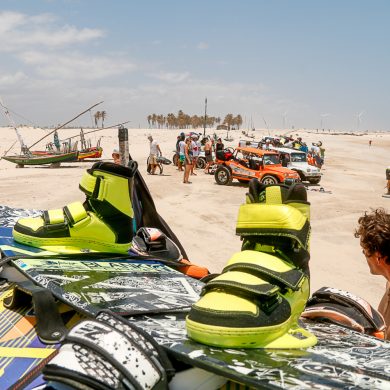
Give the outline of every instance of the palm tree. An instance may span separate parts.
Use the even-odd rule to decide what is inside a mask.
[[[101,117],[101,113],[102,112],[98,111],[94,114],[95,127],[98,127],[98,123]]]
[[[149,128],[150,128],[152,117],[149,113],[149,115],[147,117],[148,124]]]
[[[106,111],[101,111],[100,115],[101,113],[102,128],[104,128],[104,121],[107,115]]]
[[[225,124],[229,127],[228,128],[229,131],[233,122],[233,115],[229,113],[229,114],[226,115],[224,119],[223,124]]]

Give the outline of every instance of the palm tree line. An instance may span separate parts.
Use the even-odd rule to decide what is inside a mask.
[[[97,111],[94,115],[94,117],[95,127],[99,127],[99,121],[101,121],[101,128],[105,127],[104,126],[104,120],[106,119],[107,115],[106,111]]]
[[[147,119],[149,127],[159,128],[182,129],[192,128],[194,129],[203,127],[205,122],[205,115],[191,115],[186,114],[181,110],[179,110],[177,115],[170,113],[166,115],[153,113],[148,115]],[[206,127],[214,127],[217,125],[222,124],[227,126],[229,130],[233,127],[239,129],[243,122],[242,117],[240,114],[233,116],[233,114],[227,114],[222,122],[220,117],[208,116],[206,114]]]

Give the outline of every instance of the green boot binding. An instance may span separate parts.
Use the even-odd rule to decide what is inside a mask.
[[[190,338],[208,345],[232,348],[306,348],[316,344],[316,337],[298,325],[298,319],[304,309],[309,296],[309,277],[308,272],[310,223],[309,222],[309,205],[304,187],[298,186],[272,186],[266,187],[255,181],[250,183],[247,203],[240,207],[236,231],[243,239],[242,251],[233,255],[221,274],[204,285],[200,300],[193,305],[186,321],[187,332]]]
[[[59,209],[44,211],[41,217],[19,219],[13,230],[14,240],[20,243],[61,253],[84,251],[94,251],[118,253],[128,253],[134,233],[133,220],[134,216],[131,197],[133,182],[133,177],[137,168],[136,163],[130,168],[107,162],[98,162],[93,165],[91,169],[87,170],[81,180],[79,187],[86,195],[85,203],[75,202]]]

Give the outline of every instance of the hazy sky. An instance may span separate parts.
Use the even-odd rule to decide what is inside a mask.
[[[252,121],[256,127],[264,127],[264,119],[271,128],[293,125],[297,128],[330,128],[350,130],[390,130],[390,33],[390,1],[328,0],[279,0],[158,0],[152,1],[108,0],[2,0],[0,4],[0,95],[11,110],[26,119],[13,115],[16,123],[32,123],[43,126],[63,123],[98,101],[105,100],[97,109],[107,111],[106,125],[132,120],[130,127],[147,127],[147,114],[176,112],[180,109],[191,115],[204,113],[204,98],[208,99],[208,114],[223,117],[226,113],[241,114],[248,124]],[[86,115],[74,124],[91,125],[90,115]],[[6,119],[1,115],[0,124],[7,125]]]

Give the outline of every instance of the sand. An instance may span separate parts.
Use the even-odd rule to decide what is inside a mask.
[[[385,171],[388,164],[388,153],[390,146],[390,133],[372,133],[359,136],[347,134],[332,134],[325,132],[294,130],[289,133],[301,136],[307,143],[321,140],[326,150],[322,180],[320,185],[332,194],[309,191],[308,196],[311,206],[311,219],[312,227],[310,268],[311,272],[311,290],[314,291],[323,286],[330,286],[348,290],[367,300],[376,307],[385,289],[385,279],[370,274],[358,240],[353,235],[358,217],[371,208],[384,207],[390,209],[390,199],[382,197],[386,186]],[[196,170],[197,176],[191,176],[192,185],[182,184],[182,176],[173,165],[164,166],[164,175],[149,176],[146,172],[146,160],[149,149],[146,135],[151,132],[159,143],[165,157],[172,158],[178,131],[162,129],[129,129],[129,145],[130,151],[147,183],[160,213],[180,239],[191,261],[207,266],[211,272],[220,272],[232,254],[240,250],[240,239],[235,234],[235,225],[239,206],[244,200],[247,187],[234,181],[231,186],[220,186],[216,184],[213,176],[204,174],[201,170]],[[78,183],[85,169],[89,168],[94,162],[64,163],[57,169],[46,167],[26,167],[18,170],[13,163],[0,160],[0,204],[15,207],[44,209],[61,207],[75,200],[83,200],[85,196],[78,190]],[[93,144],[100,136],[104,160],[111,160],[111,152],[117,146],[117,128],[91,134]],[[0,156],[16,141],[16,135],[11,128],[0,128]],[[30,145],[48,132],[40,129],[20,128],[25,144]],[[242,136],[241,131],[231,131],[234,142],[225,142],[225,146],[236,146]],[[79,133],[79,129],[60,129],[60,139]],[[45,143],[53,140],[51,136],[37,145],[36,149],[44,149]],[[256,140],[267,134],[267,130],[256,130]],[[9,154],[15,154],[19,151],[16,144]],[[219,131],[220,135],[225,136],[227,131]],[[280,131],[271,131],[271,135],[280,133]],[[367,145],[371,138],[372,146]]]

